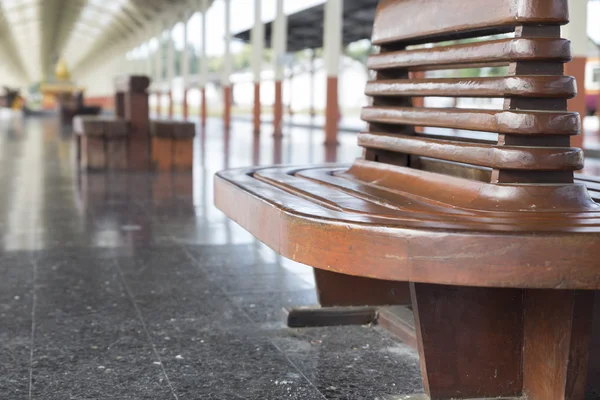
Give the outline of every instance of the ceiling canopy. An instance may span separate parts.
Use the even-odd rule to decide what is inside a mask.
[[[122,51],[145,40],[159,31],[159,23],[173,23],[185,12],[200,10],[200,1],[196,0],[0,0],[0,51],[0,55],[7,61],[6,66],[14,76],[26,83],[50,79],[57,60],[62,57],[72,69],[81,69],[92,64],[116,51]]]

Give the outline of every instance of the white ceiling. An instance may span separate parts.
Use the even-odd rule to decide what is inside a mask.
[[[128,50],[150,37],[157,34],[164,24],[175,23],[184,12],[200,11],[201,0],[0,0],[0,56],[6,61],[4,67],[11,75],[25,83],[35,82],[52,77],[54,66],[59,57],[63,57],[71,69],[80,71],[109,58],[116,53]]]

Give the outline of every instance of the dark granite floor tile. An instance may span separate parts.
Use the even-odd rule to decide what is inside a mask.
[[[284,352],[328,399],[365,399],[387,394],[408,394],[422,391],[422,383],[420,375],[418,355],[414,350],[382,333],[377,328],[354,327],[339,327],[296,329],[283,329],[279,336],[272,339],[276,346]]]
[[[248,293],[257,293],[280,292],[295,290],[301,290],[314,288],[314,281],[312,281],[312,274],[305,278],[301,275],[289,272],[282,268],[273,268],[273,273],[261,274],[257,273],[240,275],[234,274],[223,275],[211,274],[210,279],[227,293],[233,295]]]
[[[232,301],[242,309],[255,323],[276,322],[284,322],[283,309],[286,307],[309,306],[318,304],[316,292],[314,288],[300,290],[268,292],[262,293],[248,293],[231,296]]]
[[[27,399],[29,391],[29,377],[31,345],[33,294],[33,266],[27,253],[21,253],[0,255],[0,399]]]
[[[249,326],[245,329],[224,331],[217,329],[199,331],[193,321],[175,321],[160,330],[154,332],[156,337],[156,346],[168,375],[177,394],[183,398],[202,399],[206,398],[223,399],[321,399],[320,394],[270,341],[265,335]]]
[[[83,346],[72,344],[67,347],[61,347],[38,345],[33,365],[33,399],[45,400],[52,399],[60,400],[73,398],[94,399],[114,398],[131,399],[167,399],[173,397],[169,386],[161,367],[150,348],[141,348],[132,343],[124,341],[120,346],[114,346],[109,349],[94,347],[82,342]]]
[[[293,331],[284,327],[279,318],[281,307],[316,303],[311,269],[285,262],[213,206],[213,174],[221,168],[248,165],[254,161],[246,124],[234,124],[227,156],[219,124],[201,132],[206,141],[197,153],[199,167],[192,174],[116,173],[79,173],[73,168],[72,137],[53,120],[20,119],[9,132],[7,121],[0,118],[0,197],[0,381],[0,399],[17,400],[29,398],[29,371],[33,377],[32,400],[244,399],[373,399],[378,396],[409,393],[420,388],[415,355],[376,329],[360,327]],[[284,151],[282,162],[303,162],[323,156],[319,143],[312,153]],[[262,164],[272,161],[272,143],[264,140],[260,147]],[[303,136],[290,134],[288,143]],[[348,156],[350,161],[356,154],[339,150]]]

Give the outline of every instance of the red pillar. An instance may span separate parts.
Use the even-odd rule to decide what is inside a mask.
[[[338,143],[337,137],[338,131],[339,108],[338,95],[338,77],[327,77],[327,99],[326,104],[325,127],[325,145],[337,145]]]
[[[169,90],[167,96],[168,94],[168,114],[169,118],[173,118],[173,99],[172,90]]]

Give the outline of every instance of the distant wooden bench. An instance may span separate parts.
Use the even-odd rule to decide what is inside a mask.
[[[319,294],[346,298],[338,302],[353,305],[370,304],[369,295],[377,302],[400,303],[410,296],[426,394],[430,400],[501,398],[539,400],[560,399],[583,400],[586,385],[600,387],[600,335],[591,336],[595,292],[600,286],[600,182],[584,176],[574,180],[574,172],[583,166],[582,150],[570,147],[570,136],[580,133],[580,115],[567,111],[567,99],[577,94],[574,79],[563,74],[563,65],[571,59],[570,42],[560,38],[560,26],[569,22],[566,0],[382,0],[376,14],[372,41],[380,50],[368,60],[376,78],[365,89],[373,103],[361,113],[369,128],[357,138],[364,155],[351,166],[268,167],[232,170],[216,174],[215,205],[281,255],[316,268]],[[505,98],[503,110],[413,107],[411,99],[431,96]],[[409,72],[508,65],[508,76],[492,78],[409,78]],[[428,134],[421,126],[447,129],[437,135]],[[492,133],[494,141],[478,139],[478,132]],[[473,131],[472,136],[456,135],[454,130]],[[466,38],[476,39],[458,44],[450,41]],[[511,35],[491,39],[486,36],[503,33]],[[328,289],[320,285],[324,273]],[[593,326],[600,331],[600,317]]]
[[[150,121],[147,89],[151,83],[147,76],[130,76],[126,75],[115,78],[115,117],[91,117],[77,116],[74,121],[74,127],[79,165],[84,169],[116,169],[149,170],[155,167],[161,170],[191,170],[193,162],[193,141],[195,134],[195,125],[189,122],[164,120]]]
[[[150,166],[149,110],[147,89],[150,83],[149,78],[144,76],[132,76],[126,75],[115,78],[115,117],[101,117],[79,116],[75,117],[73,125],[76,140],[77,156],[81,169],[121,169],[125,168],[147,170]]]
[[[121,118],[81,116],[77,116],[73,122],[73,127],[76,134],[77,159],[81,168],[91,170],[106,170],[127,169],[129,127],[127,121]]]
[[[191,171],[193,166],[193,143],[195,135],[195,124],[190,122],[182,121],[160,120],[151,121],[150,133],[152,137],[151,154],[152,159],[155,169],[162,171],[170,171],[174,170],[185,171]]]

